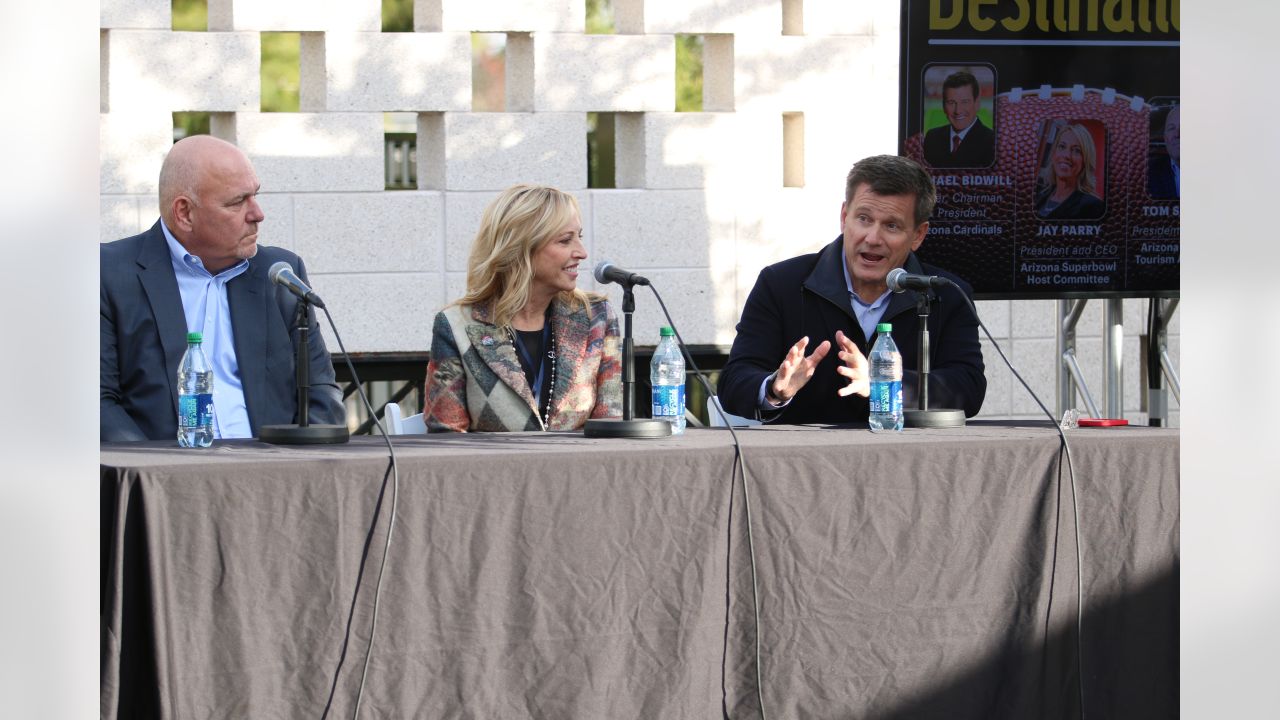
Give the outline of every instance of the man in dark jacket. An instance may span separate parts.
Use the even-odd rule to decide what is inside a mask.
[[[721,374],[717,394],[727,412],[782,424],[866,422],[869,412],[868,354],[874,342],[877,322],[888,322],[903,359],[903,407],[917,407],[918,327],[916,292],[890,293],[886,279],[890,270],[900,267],[911,273],[947,277],[958,286],[931,291],[929,396],[931,408],[961,408],[969,418],[979,411],[987,388],[976,317],[961,293],[971,295],[971,287],[955,275],[920,262],[913,253],[923,243],[936,195],[929,174],[915,162],[899,156],[877,156],[858,161],[848,175],[841,213],[842,234],[820,251],[765,267],[746,301],[728,361]]]
[[[301,258],[284,249],[257,246],[258,224],[266,218],[256,200],[260,184],[248,158],[236,146],[205,134],[179,140],[167,155],[159,176],[160,218],[147,232],[100,246],[100,440],[105,441],[177,440],[177,372],[188,331],[203,333],[205,351],[214,372],[214,433],[217,438],[256,437],[261,426],[299,424],[294,347],[298,334],[293,325],[298,299],[269,280],[267,271],[275,262],[286,261],[300,278],[307,278]],[[316,424],[342,424],[346,417],[331,360],[318,331],[309,333],[309,421]],[[308,320],[315,327],[314,311],[308,310]]]

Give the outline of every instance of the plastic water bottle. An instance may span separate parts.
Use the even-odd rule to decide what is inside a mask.
[[[869,354],[870,382],[870,406],[869,425],[873,432],[902,431],[904,420],[902,401],[902,380],[903,372],[901,355],[891,335],[892,325],[888,323],[879,323],[876,328],[878,337]]]
[[[209,447],[213,440],[213,371],[202,349],[202,333],[192,332],[187,335],[188,346],[182,358],[178,372],[178,422],[177,439],[181,447]]]
[[[661,341],[655,350],[651,361],[652,417],[672,423],[672,435],[681,434],[685,428],[685,363],[673,329],[664,325],[660,330]]]

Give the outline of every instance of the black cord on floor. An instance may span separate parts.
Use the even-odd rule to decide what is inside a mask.
[[[391,473],[384,476],[379,492],[379,498],[385,493],[387,478],[392,479],[392,488],[390,518],[375,588],[372,616],[360,681],[352,716],[354,720],[359,717],[360,710],[376,633],[382,585],[397,515],[398,497],[398,465],[390,437],[365,394],[355,369],[329,312],[325,307],[324,312],[345,359],[360,398],[384,439],[390,457]],[[322,718],[327,717],[335,694],[342,663],[340,659],[339,668],[335,670],[334,681]],[[380,500],[369,533],[371,537],[381,514]],[[351,615],[354,615],[355,603],[359,593],[357,587],[352,599]],[[344,643],[343,659],[345,659],[345,646],[350,634],[349,622]]]
[[[735,471],[731,482],[740,478],[742,487],[753,597],[755,662],[757,678],[757,698],[760,708],[761,720],[767,720],[763,698],[762,661],[760,631],[760,609],[757,571],[752,532],[750,501],[747,479],[747,466],[738,437],[732,425],[719,402],[714,401],[709,404],[722,419],[732,438],[735,455],[735,468],[741,467],[741,476]],[[658,302],[692,370],[708,393],[708,397],[714,400],[716,394],[709,381],[698,367],[682,338],[656,287],[649,285]]]
[[[969,304],[979,325],[1010,371],[1026,390],[1049,419],[1060,439],[1060,448],[1058,456],[1058,477],[1059,500],[1058,507],[1060,511],[1060,501],[1062,458],[1065,454],[1072,500],[1076,554],[1077,588],[1076,648],[1077,652],[1078,690],[1081,720],[1085,719],[1084,660],[1082,647],[1084,594],[1083,589],[1084,573],[1083,568],[1078,495],[1072,459],[1068,442],[1061,425],[1013,366],[978,315],[975,304],[963,291],[959,295]],[[1055,512],[1055,527],[1053,563],[1051,567],[1049,608],[1046,612],[1046,634],[1048,629],[1049,613],[1052,608],[1052,591],[1057,559],[1057,517],[1060,512]]]

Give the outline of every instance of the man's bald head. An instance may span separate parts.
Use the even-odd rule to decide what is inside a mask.
[[[214,167],[230,162],[248,162],[242,151],[233,144],[210,135],[193,135],[180,140],[173,145],[163,162],[159,178],[159,198],[161,214],[168,226],[173,227],[174,200],[182,196],[186,196],[199,204],[201,179]]]
[[[208,135],[186,137],[173,145],[162,166],[159,192],[162,218],[173,236],[190,253],[200,258],[208,271],[214,273],[255,255],[258,225],[265,217],[256,200],[260,185],[249,159],[233,144]]]

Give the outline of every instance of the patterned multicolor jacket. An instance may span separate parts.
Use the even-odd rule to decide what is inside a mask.
[[[616,418],[621,416],[621,360],[617,318],[606,300],[594,298],[586,310],[579,305],[574,309],[559,298],[553,300],[551,319],[557,353],[551,413],[545,428],[508,330],[490,323],[490,306],[450,306],[436,315],[425,390],[424,419],[428,432],[574,430],[582,428],[589,418]]]

